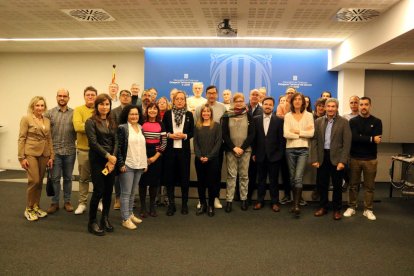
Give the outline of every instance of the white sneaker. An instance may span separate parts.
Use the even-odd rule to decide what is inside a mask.
[[[199,201],[198,200],[197,209],[200,209],[201,207],[201,202]]]
[[[219,198],[215,198],[214,202],[214,206],[216,209],[220,209],[223,208],[220,202]]]
[[[47,212],[43,211],[45,210],[40,209],[40,208],[36,203],[33,208],[33,210],[37,216],[39,218],[43,218],[47,216]]]
[[[38,217],[35,211],[31,208],[26,208],[24,214],[24,215],[28,221],[34,221],[38,220]]]
[[[369,210],[365,210],[363,213],[363,215],[369,219],[370,220],[376,220],[376,216],[374,215],[373,211]]]
[[[78,215],[83,214],[86,209],[86,205],[82,203],[81,204],[80,203],[74,213],[76,215]]]
[[[347,208],[347,209],[343,214],[344,217],[352,217],[350,216],[355,215],[356,212],[355,209],[351,208]]]
[[[127,219],[129,220],[125,220],[122,222],[122,226],[128,229],[133,230],[137,229],[137,226],[130,220],[132,219]]]
[[[98,209],[101,213],[103,209],[103,205],[101,200],[98,205]]]
[[[133,214],[132,214],[129,219],[134,223],[139,224],[143,222],[141,219],[137,217]]]

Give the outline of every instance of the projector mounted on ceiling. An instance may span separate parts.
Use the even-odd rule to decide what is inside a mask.
[[[220,37],[237,37],[237,29],[232,29],[229,23],[230,19],[223,19],[223,22],[219,23],[217,27],[217,36]]]

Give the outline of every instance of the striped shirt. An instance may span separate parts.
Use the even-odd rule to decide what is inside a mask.
[[[48,110],[45,115],[51,122],[51,130],[54,150],[55,154],[64,155],[71,155],[76,153],[75,145],[76,137],[76,133],[73,124],[73,109],[68,107],[66,111],[62,111],[58,105],[52,109]]]
[[[165,129],[163,124],[159,122],[145,122],[142,126],[142,131],[148,145],[155,145],[156,147],[156,151],[161,153],[165,150],[167,143],[167,138]]]

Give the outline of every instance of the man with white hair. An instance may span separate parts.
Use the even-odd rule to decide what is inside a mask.
[[[196,108],[201,105],[205,104],[207,101],[207,99],[203,97],[202,96],[203,88],[204,86],[202,82],[194,82],[193,85],[193,94],[195,95],[188,98],[187,99],[187,107],[188,111],[190,111],[194,114]]]

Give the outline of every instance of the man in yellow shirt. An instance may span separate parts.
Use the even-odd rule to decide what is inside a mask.
[[[78,161],[79,179],[79,204],[75,212],[76,215],[83,214],[86,209],[86,207],[89,189],[90,171],[90,166],[88,154],[89,152],[89,146],[87,136],[85,130],[85,123],[87,119],[91,117],[94,111],[94,103],[97,95],[97,91],[93,86],[89,86],[84,89],[84,93],[85,105],[80,106],[74,109],[73,119],[73,123],[77,136],[77,146],[76,144]]]

